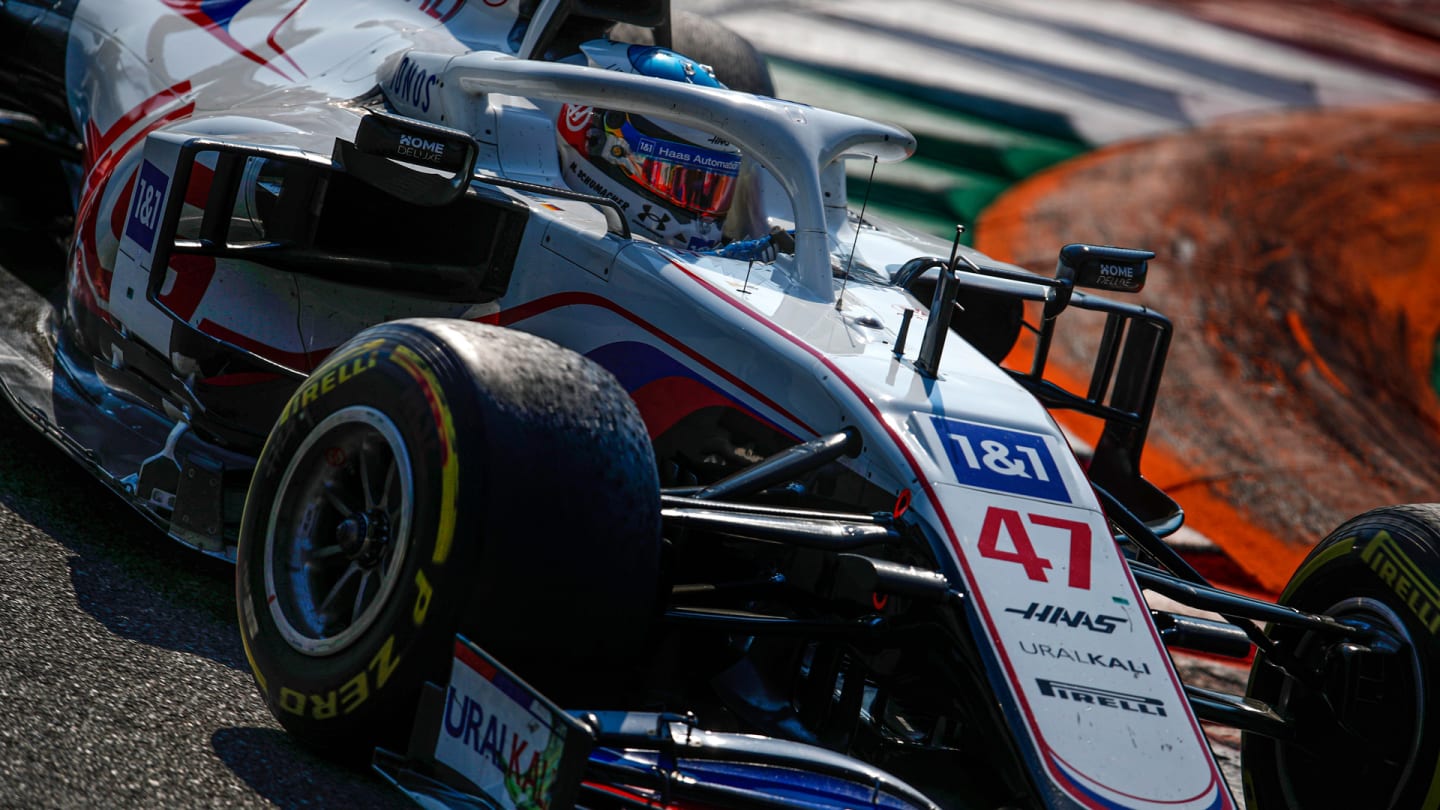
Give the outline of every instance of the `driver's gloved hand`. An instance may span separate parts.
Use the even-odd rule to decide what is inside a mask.
[[[713,255],[725,258],[746,261],[772,262],[781,253],[793,253],[795,246],[793,233],[776,227],[766,236],[748,240],[735,241],[716,249],[701,252],[705,255]]]

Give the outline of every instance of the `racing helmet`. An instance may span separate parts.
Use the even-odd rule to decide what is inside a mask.
[[[556,120],[561,163],[566,182],[575,190],[611,199],[621,207],[630,223],[665,244],[696,250],[711,248],[720,242],[724,220],[733,198],[741,163],[740,152],[725,140],[688,127],[655,121],[631,113],[566,104]],[[675,80],[708,87],[723,88],[710,69],[676,53],[656,47],[595,40],[580,46],[592,66],[634,74]]]

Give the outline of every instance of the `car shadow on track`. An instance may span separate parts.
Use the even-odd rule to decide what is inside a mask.
[[[92,782],[89,789],[114,798],[118,806],[186,805],[272,803],[282,806],[398,807],[398,799],[373,772],[340,765],[304,748],[276,727],[263,727],[269,715],[253,685],[235,621],[232,567],[174,544],[0,403],[0,549],[8,567],[1,599],[10,599],[10,614],[26,617],[6,628],[21,660],[0,675],[23,679],[36,704],[0,721],[0,728],[17,746],[0,752],[47,762],[29,768],[25,785],[0,783],[0,805],[26,805],[43,794],[58,768],[71,768]],[[93,745],[96,736],[116,760],[100,769],[91,759],[67,760],[52,752]],[[89,731],[64,728],[44,712],[49,705],[60,718],[76,713],[99,722]],[[69,588],[58,581],[68,570]],[[46,647],[54,639],[76,640]],[[198,754],[207,743],[214,753]]]
[[[69,551],[67,561],[78,606],[118,636],[156,647],[203,656],[237,670],[248,668],[235,626],[233,567],[173,543],[7,408],[0,408],[0,503]]]
[[[0,395],[0,650],[0,706],[0,807],[84,804],[113,807],[266,806],[400,807],[401,799],[370,770],[341,766],[301,746],[276,727],[252,681],[236,625],[232,567],[172,542],[29,424]],[[29,190],[20,202],[0,194],[0,267],[57,304],[64,300],[62,226],[49,218],[66,204],[64,198],[43,206]],[[19,187],[29,162],[0,141],[0,176]],[[63,195],[63,182],[44,185]]]
[[[411,807],[398,792],[388,789],[381,778],[372,772],[356,772],[354,785],[327,785],[321,791],[312,776],[317,772],[336,768],[334,764],[297,745],[282,731],[264,728],[238,727],[217,730],[212,736],[213,748],[222,761],[262,797],[283,807],[312,806],[360,808],[392,808]]]

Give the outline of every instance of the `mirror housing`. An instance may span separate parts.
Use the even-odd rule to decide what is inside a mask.
[[[1069,280],[1075,287],[1129,293],[1139,293],[1145,285],[1149,260],[1156,256],[1153,252],[1144,250],[1083,244],[1067,244],[1060,250],[1056,273],[1057,279]]]
[[[351,175],[408,203],[430,207],[449,205],[466,194],[480,149],[473,137],[461,131],[385,113],[371,112],[360,120],[354,143],[336,139],[333,161]],[[400,164],[435,170],[409,169]]]

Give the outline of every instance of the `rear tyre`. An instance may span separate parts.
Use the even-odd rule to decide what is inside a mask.
[[[765,59],[751,43],[739,34],[719,23],[689,12],[676,12],[672,15],[671,50],[713,68],[717,79],[731,90],[767,96],[775,96],[775,87]],[[656,44],[651,29],[622,24],[614,27],[609,35],[615,40],[645,45]]]
[[[1241,738],[1246,805],[1255,810],[1349,807],[1386,808],[1435,807],[1440,798],[1436,764],[1440,757],[1440,701],[1429,689],[1440,675],[1440,517],[1440,503],[1379,508],[1348,521],[1312,550],[1288,585],[1279,603],[1378,629],[1394,642],[1362,648],[1307,632],[1275,627],[1270,636],[1303,666],[1318,671],[1320,688],[1311,689],[1287,677],[1260,654],[1252,669],[1247,695],[1270,704],[1296,731],[1296,741],[1282,742],[1248,732]]]
[[[651,616],[658,578],[659,498],[653,455],[639,414],[614,378],[586,359],[534,336],[461,321],[413,319],[370,328],[336,351],[291,398],[261,454],[246,502],[237,559],[237,600],[243,640],[257,682],[280,724],[300,739],[341,755],[366,753],[377,744],[396,745],[408,734],[420,686],[427,680],[445,682],[453,634],[463,632],[540,685],[556,680],[554,665],[593,663],[644,637]]]

